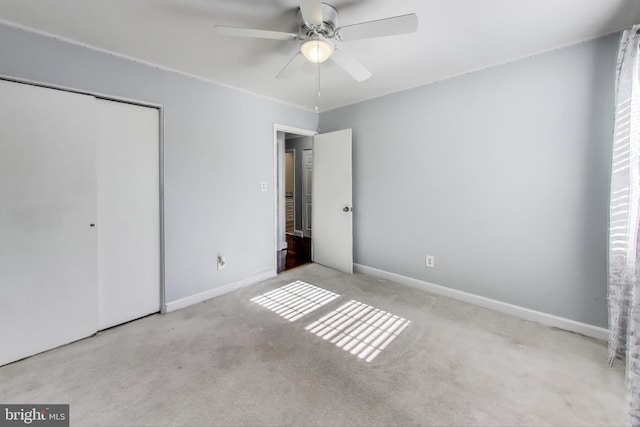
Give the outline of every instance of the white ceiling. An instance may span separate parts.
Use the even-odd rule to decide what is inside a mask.
[[[321,95],[319,105],[321,111],[421,85],[593,38],[628,27],[640,19],[640,0],[328,0],[340,13],[339,26],[415,12],[419,18],[418,33],[341,43],[342,47],[355,57],[374,74],[368,81],[357,83],[335,64],[328,62],[320,66]],[[0,0],[0,20],[41,31],[187,73],[310,109],[315,107],[316,67],[308,62],[303,72],[288,80],[276,79],[276,75],[299,49],[299,42],[233,38],[215,34],[213,28],[215,24],[295,32],[297,0]]]

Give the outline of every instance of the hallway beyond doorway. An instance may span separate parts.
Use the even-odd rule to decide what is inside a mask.
[[[294,236],[290,234],[286,234],[287,248],[281,251],[278,258],[278,273],[280,273],[294,268],[311,262],[311,238]]]

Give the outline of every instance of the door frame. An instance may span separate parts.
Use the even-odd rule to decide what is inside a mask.
[[[158,143],[159,157],[159,186],[158,191],[159,199],[159,261],[160,293],[159,310],[161,314],[165,314],[167,310],[165,276],[165,213],[164,204],[165,153],[164,134],[165,120],[164,107],[160,104],[151,103],[92,91],[82,90],[60,85],[51,84],[33,80],[18,78],[2,74],[0,74],[0,80],[57,90],[73,93],[92,96],[99,99],[124,103],[145,107],[157,109],[159,112],[159,139]]]
[[[284,139],[283,137],[281,149],[279,146],[278,137],[280,133],[287,133],[296,134],[302,136],[310,136],[312,137],[320,133],[316,130],[304,129],[276,123],[273,126],[273,184],[273,203],[274,215],[273,268],[276,272],[278,268],[278,256],[280,248],[281,215],[284,220],[285,211],[284,204],[284,175],[282,170],[284,167]]]

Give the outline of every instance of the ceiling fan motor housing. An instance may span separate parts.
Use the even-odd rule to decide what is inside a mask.
[[[323,23],[317,27],[307,25],[303,17],[300,9],[297,10],[296,17],[298,23],[300,39],[306,39],[315,36],[320,35],[326,38],[332,38],[336,35],[336,31],[338,18],[338,11],[332,6],[322,2],[322,7]]]

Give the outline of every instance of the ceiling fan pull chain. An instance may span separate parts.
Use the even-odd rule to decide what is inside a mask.
[[[320,63],[319,61],[316,65],[316,100],[315,111],[319,111],[320,86]],[[318,44],[316,47],[318,56],[319,58],[319,52],[320,48]]]

